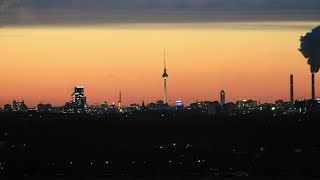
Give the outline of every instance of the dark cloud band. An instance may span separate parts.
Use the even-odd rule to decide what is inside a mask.
[[[284,21],[288,20],[301,21],[316,21],[320,20],[318,13],[320,9],[320,0],[223,0],[115,0],[26,0],[0,0],[0,5],[1,9],[0,14],[0,25],[47,25],[66,24],[70,25],[87,24],[129,23],[155,23],[162,22],[166,23],[175,22],[221,22],[260,21]]]

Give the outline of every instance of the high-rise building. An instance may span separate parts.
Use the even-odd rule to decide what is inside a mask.
[[[167,104],[168,103],[167,94],[167,90],[166,83],[168,76],[167,72],[166,71],[166,61],[165,50],[164,53],[164,72],[162,76],[164,80],[164,104]]]
[[[12,111],[12,106],[9,104],[5,104],[4,106],[4,110],[5,112],[9,112]]]
[[[223,90],[221,90],[220,95],[220,104],[223,105],[225,104],[225,91]]]
[[[84,86],[76,86],[74,90],[75,102],[76,109],[75,112],[80,113],[86,112],[85,111],[87,107],[86,101],[86,97],[84,95]]]
[[[25,104],[23,100],[14,100],[13,103],[13,111],[24,112],[25,112],[29,109],[28,108]]]

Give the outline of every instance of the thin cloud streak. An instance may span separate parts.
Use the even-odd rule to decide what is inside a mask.
[[[54,0],[56,1],[48,0],[25,0],[27,5],[33,7],[37,9],[60,9],[65,8],[70,10],[74,9],[83,10],[124,10],[128,11],[135,10],[180,10],[194,10],[198,11],[209,10],[256,10],[283,10],[304,9],[308,10],[313,9],[320,9],[320,2],[317,0],[249,0],[115,0],[117,1],[111,0]]]
[[[297,11],[299,10],[291,11],[264,11],[260,12],[256,11],[231,11],[229,12],[223,11],[157,11],[145,10],[140,12],[136,11],[88,11],[84,12],[79,10],[59,10],[55,9],[47,10],[39,10],[22,8],[20,11],[12,11],[5,17],[0,20],[0,24],[8,26],[27,26],[31,25],[58,26],[105,25],[129,24],[150,23],[199,23],[222,22],[262,22],[275,21],[279,22],[288,21],[319,21],[320,19],[317,11]]]

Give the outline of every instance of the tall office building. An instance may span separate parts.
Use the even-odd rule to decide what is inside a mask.
[[[9,112],[12,111],[12,106],[9,104],[5,104],[4,106],[4,110],[5,112]]]
[[[75,105],[76,107],[75,112],[76,112],[80,113],[85,112],[85,111],[87,107],[86,101],[86,97],[84,95],[84,86],[76,86],[74,90],[75,101]]]
[[[223,90],[221,90],[220,95],[220,104],[223,105],[225,104],[225,91]]]
[[[166,71],[166,62],[165,49],[164,52],[164,72],[162,76],[164,80],[164,104],[167,104],[168,102],[167,96],[167,92],[166,81],[168,77],[168,75]]]
[[[13,111],[24,112],[28,111],[26,110],[28,109],[23,100],[14,100],[13,103]]]

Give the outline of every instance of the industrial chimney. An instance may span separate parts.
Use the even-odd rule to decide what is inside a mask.
[[[311,84],[312,82],[312,88],[311,86],[312,90],[312,100],[315,100],[315,92],[314,79],[314,73],[312,73],[312,75],[311,82],[312,80]]]
[[[293,84],[293,74],[291,74],[290,77],[290,108],[293,109],[294,107],[294,90],[293,87],[294,89]]]

